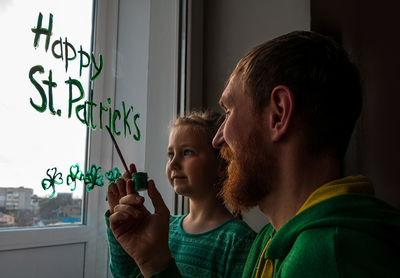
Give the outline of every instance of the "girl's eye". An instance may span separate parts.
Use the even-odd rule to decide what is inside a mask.
[[[193,153],[193,151],[189,150],[184,150],[183,154],[186,156],[187,155],[192,155]]]
[[[173,159],[174,155],[174,153],[170,152],[166,155],[168,155],[168,157],[170,160]]]

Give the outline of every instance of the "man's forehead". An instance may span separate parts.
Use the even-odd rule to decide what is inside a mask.
[[[235,91],[239,90],[238,89],[238,83],[237,78],[233,77],[231,77],[224,90],[221,96],[219,101],[219,105],[222,107],[224,107],[227,105],[232,103],[233,100],[234,102],[235,96]]]

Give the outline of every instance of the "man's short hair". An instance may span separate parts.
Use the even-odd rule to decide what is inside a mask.
[[[344,49],[332,40],[315,32],[303,31],[295,31],[271,40],[256,47],[240,60],[232,74],[242,78],[245,92],[251,95],[255,109],[259,114],[267,106],[270,94],[277,85],[285,85],[292,91],[295,101],[295,113],[303,119],[306,137],[311,151],[315,153],[328,152],[333,154],[339,158],[343,158],[357,119],[361,111],[362,102],[360,81],[357,69],[351,61]]]

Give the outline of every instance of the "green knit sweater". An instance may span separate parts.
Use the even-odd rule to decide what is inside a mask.
[[[170,216],[169,239],[169,246],[176,263],[171,264],[169,273],[173,272],[174,277],[180,276],[185,277],[240,277],[249,251],[256,234],[245,222],[237,219],[231,219],[213,229],[203,233],[195,234],[186,233],[181,227],[182,221],[185,216]],[[124,277],[135,277],[140,274],[139,270],[134,261],[123,249],[114,237],[109,227],[108,213],[106,213],[107,232],[110,252],[110,268],[115,278]],[[164,273],[167,278],[170,274]]]

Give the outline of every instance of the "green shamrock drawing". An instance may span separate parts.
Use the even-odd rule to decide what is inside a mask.
[[[98,186],[103,187],[104,185],[103,179],[103,175],[101,175],[102,170],[101,166],[97,166],[96,164],[92,164],[89,171],[87,171],[84,177],[84,183],[86,187],[86,191],[88,192],[93,190],[94,186]]]
[[[78,164],[76,164],[70,167],[70,174],[67,175],[67,185],[69,186],[72,184],[75,186],[70,190],[73,191],[76,189],[76,184],[77,180],[82,181],[84,177],[83,172],[78,168],[80,168]]]
[[[116,168],[110,170],[107,172],[106,172],[105,176],[109,182],[110,183],[112,183],[116,181],[116,179],[120,178],[122,176],[121,173],[117,167],[114,167]]]
[[[60,173],[57,173],[57,168],[55,167],[52,168],[47,170],[46,173],[49,178],[44,178],[41,182],[42,187],[44,190],[48,190],[51,187],[53,190],[52,194],[50,195],[49,199],[51,199],[54,197],[55,191],[55,187],[56,183],[58,185],[63,183],[62,175],[61,171]]]

